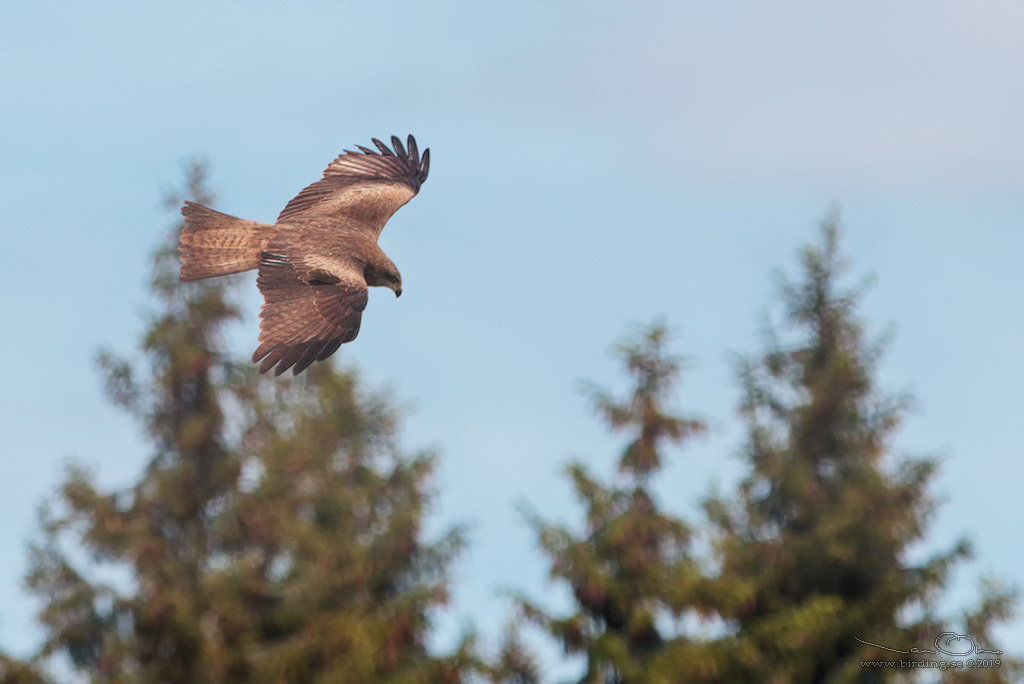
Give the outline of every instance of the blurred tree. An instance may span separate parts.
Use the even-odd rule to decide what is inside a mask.
[[[724,642],[733,652],[734,671],[729,682],[882,682],[908,676],[908,671],[863,669],[858,661],[900,658],[897,654],[863,644],[860,640],[896,649],[927,648],[945,628],[931,611],[956,562],[969,556],[969,545],[961,540],[949,550],[913,563],[911,551],[923,538],[937,504],[928,489],[937,468],[935,459],[919,458],[887,463],[892,440],[908,404],[906,397],[886,397],[876,388],[875,375],[883,344],[867,341],[857,313],[859,293],[842,289],[838,281],[846,266],[838,253],[839,229],[835,217],[823,223],[821,244],[803,249],[801,279],[781,282],[786,318],[785,340],[769,330],[766,352],[741,364],[742,415],[748,429],[744,457],[749,471],[733,501],[711,498],[706,503],[721,567],[721,613],[735,628],[734,637]],[[988,625],[1005,615],[1012,595],[998,589],[965,629],[988,639]],[[1016,681],[1012,666],[995,672],[996,681]]]
[[[984,578],[981,582],[981,600],[978,606],[966,612],[953,630],[949,624],[942,625],[940,629],[934,629],[933,634],[950,631],[969,636],[979,649],[1004,651],[997,654],[973,654],[973,659],[1000,660],[997,668],[976,668],[948,671],[945,681],[951,684],[1009,684],[1024,681],[1024,659],[1017,653],[1012,653],[998,647],[992,629],[998,624],[1010,620],[1014,615],[1014,609],[1019,597],[1019,590],[996,578]]]
[[[591,388],[590,393],[599,415],[612,432],[626,432],[630,439],[619,461],[619,480],[609,485],[601,484],[582,463],[573,463],[567,468],[577,496],[585,508],[585,535],[575,536],[569,529],[529,516],[551,565],[550,576],[570,588],[575,605],[572,615],[553,616],[524,598],[518,603],[525,616],[559,641],[567,654],[583,654],[587,662],[581,684],[705,681],[722,672],[721,649],[715,642],[688,638],[673,621],[695,611],[705,616],[715,603],[714,588],[689,552],[692,530],[684,523],[660,510],[649,484],[660,471],[669,446],[682,444],[705,430],[702,421],[670,413],[669,403],[674,393],[680,369],[679,360],[668,353],[666,327],[656,324],[645,330],[636,340],[619,346],[617,350],[632,381],[631,395],[620,401],[605,391]]]
[[[478,668],[488,682],[495,684],[539,684],[541,680],[540,669],[535,656],[522,641],[519,627],[514,621],[510,621],[507,626],[502,638],[497,656],[494,662],[488,664],[481,662]]]
[[[33,664],[8,656],[0,651],[0,684],[45,684],[47,680],[41,673],[36,670]]]
[[[52,505],[43,512],[43,537],[33,545],[28,587],[43,603],[40,618],[47,635],[39,657],[65,655],[73,668],[93,682],[219,683],[224,682],[458,682],[473,660],[466,644],[450,657],[432,657],[426,649],[430,611],[446,602],[449,564],[463,544],[460,530],[450,530],[433,543],[423,541],[423,517],[431,499],[432,456],[403,456],[394,444],[399,418],[386,397],[363,392],[354,374],[319,364],[298,381],[260,379],[248,363],[237,364],[224,352],[223,329],[238,316],[234,280],[221,278],[184,285],[177,283],[177,227],[156,255],[152,289],[158,306],[141,343],[147,368],[102,352],[99,360],[110,398],[138,420],[155,451],[138,482],[124,491],[102,492],[82,468],[72,468]],[[176,209],[183,197],[210,206],[203,165],[191,166],[184,194],[170,194],[167,205]],[[103,583],[97,568],[120,568]]]

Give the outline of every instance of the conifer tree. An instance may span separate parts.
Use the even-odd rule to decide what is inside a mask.
[[[721,572],[719,582],[729,600],[718,605],[720,613],[735,627],[734,637],[725,641],[733,654],[734,670],[729,682],[882,682],[909,676],[913,671],[866,669],[859,662],[901,657],[863,642],[895,648],[928,647],[945,626],[933,613],[934,601],[945,586],[952,567],[971,553],[966,541],[917,563],[910,560],[909,549],[923,538],[937,505],[929,489],[938,464],[928,457],[893,461],[891,444],[908,404],[905,397],[888,397],[877,388],[875,376],[883,345],[868,340],[858,316],[859,293],[841,287],[845,264],[839,253],[839,230],[834,217],[823,224],[822,243],[803,249],[801,278],[781,283],[786,329],[768,334],[767,351],[741,364],[742,416],[748,430],[744,455],[748,471],[734,500],[710,499],[705,505],[714,529]],[[1001,615],[991,605],[973,629],[986,627]],[[998,592],[990,597],[1004,610],[1011,596]],[[1014,677],[1009,666],[999,676]]]
[[[998,667],[971,668],[948,671],[947,678],[949,684],[1013,684],[1024,681],[1024,661],[1019,650],[1009,650],[998,648],[993,628],[997,625],[1013,618],[1020,591],[1000,579],[985,577],[980,582],[980,603],[975,607],[965,612],[960,620],[952,626],[947,623],[932,631],[940,633],[953,631],[957,634],[969,636],[977,648],[983,648],[987,651],[994,650],[1003,652],[999,653],[972,654],[973,659],[999,660]]]
[[[40,618],[47,635],[39,657],[61,655],[91,682],[217,683],[238,682],[457,682],[472,659],[465,647],[449,657],[434,657],[426,651],[430,612],[447,599],[449,564],[463,543],[458,529],[431,543],[423,539],[423,517],[432,497],[429,481],[435,464],[429,453],[410,457],[399,453],[395,441],[399,418],[386,396],[366,393],[355,375],[321,363],[297,381],[260,378],[247,363],[235,363],[222,343],[225,327],[239,317],[232,279],[219,278],[186,285],[177,283],[176,235],[156,255],[152,288],[157,307],[142,341],[142,365],[102,354],[99,361],[111,399],[139,421],[154,452],[136,484],[122,491],[102,491],[85,470],[73,467],[43,519],[43,537],[33,545],[28,587],[43,602]],[[203,166],[191,167],[185,191],[167,202],[176,209],[183,198],[210,205]],[[127,570],[128,580],[99,581],[98,566]]]
[[[507,625],[499,646],[497,657],[492,663],[480,662],[478,669],[487,681],[493,684],[538,684],[542,681],[539,666],[535,656],[522,640],[519,625],[511,620]]]
[[[597,412],[612,432],[625,432],[630,440],[619,460],[619,478],[605,486],[579,461],[567,467],[577,496],[585,510],[585,532],[583,536],[531,516],[543,550],[551,562],[551,578],[569,587],[575,603],[573,614],[554,617],[526,599],[519,603],[524,614],[558,640],[568,655],[585,655],[586,669],[580,684],[619,684],[700,681],[713,677],[722,668],[715,643],[690,638],[668,624],[692,610],[707,611],[714,603],[713,589],[689,551],[692,531],[685,523],[661,510],[651,489],[651,481],[661,470],[669,447],[681,445],[705,430],[702,421],[670,412],[680,368],[679,361],[668,352],[666,327],[654,324],[633,341],[617,347],[632,383],[632,393],[622,401],[597,388],[590,392]]]
[[[0,651],[0,684],[45,684],[46,680],[44,676],[36,670],[33,664],[4,654]]]

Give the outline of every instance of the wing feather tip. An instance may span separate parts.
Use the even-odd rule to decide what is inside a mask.
[[[387,147],[387,145],[376,138],[372,138],[371,141],[377,146],[383,156],[395,156],[391,149]]]
[[[268,344],[264,343],[259,346],[254,352],[252,356],[252,363],[258,363],[271,351]]]
[[[324,361],[337,351],[343,343],[343,341],[340,337],[326,344],[324,348],[317,354],[316,361]]]
[[[409,133],[407,140],[407,147],[409,155],[413,165],[418,167],[420,160],[418,148],[416,141],[413,135]]]
[[[404,147],[401,140],[396,135],[392,135],[391,140],[393,148],[399,158],[405,158],[408,156]]]

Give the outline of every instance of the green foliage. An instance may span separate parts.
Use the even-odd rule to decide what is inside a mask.
[[[653,325],[634,342],[617,348],[634,389],[624,401],[592,389],[596,411],[611,430],[631,437],[619,461],[619,480],[607,485],[578,463],[570,464],[567,472],[586,515],[583,536],[530,515],[554,581],[568,585],[575,604],[570,615],[554,616],[524,598],[518,605],[524,616],[557,640],[567,654],[584,655],[587,664],[580,684],[711,682],[771,683],[916,681],[914,670],[863,668],[861,660],[891,660],[895,654],[862,641],[907,649],[928,647],[941,632],[958,630],[933,612],[955,564],[971,555],[965,540],[916,564],[909,560],[926,533],[937,505],[929,489],[938,464],[930,458],[893,459],[891,443],[909,403],[905,396],[888,397],[877,389],[875,379],[884,344],[868,340],[858,316],[859,292],[843,289],[838,227],[834,218],[824,223],[821,242],[801,251],[801,277],[780,283],[785,316],[781,331],[769,329],[764,352],[739,364],[743,400],[740,412],[748,433],[742,455],[748,472],[732,497],[711,496],[704,501],[707,528],[696,528],[660,511],[648,487],[663,465],[666,447],[681,444],[702,430],[701,422],[672,415],[666,407],[674,394],[680,364],[666,352],[664,327]],[[981,605],[955,626],[993,649],[991,626],[1011,616],[1016,593],[1000,584],[985,585]],[[1021,677],[1021,661],[1004,653],[1000,670],[945,672],[943,681],[1011,682]],[[670,624],[681,617],[714,618],[724,629],[691,633]],[[699,534],[711,538],[710,566],[697,563],[690,539]]]
[[[954,631],[959,634],[969,635],[978,647],[988,650],[1004,650],[1002,654],[974,656],[984,658],[998,658],[1001,662],[999,668],[948,671],[947,680],[950,684],[1005,684],[1024,681],[1024,658],[997,647],[992,628],[997,624],[1010,620],[1014,615],[1014,608],[1019,598],[1019,592],[1001,580],[989,577],[981,580],[981,599],[979,605],[965,613],[958,624],[959,630],[952,630],[947,626],[937,632]]]
[[[551,578],[569,586],[576,604],[573,614],[554,617],[526,599],[519,602],[524,615],[556,639],[567,654],[584,654],[587,661],[582,683],[701,681],[714,676],[724,667],[714,643],[690,638],[663,624],[693,612],[704,613],[711,607],[714,590],[689,551],[692,532],[687,525],[660,510],[648,483],[660,470],[668,447],[681,445],[705,430],[702,421],[672,414],[669,406],[680,370],[679,361],[667,351],[668,334],[664,326],[655,325],[644,331],[636,341],[618,346],[617,350],[632,381],[632,393],[622,401],[595,387],[590,392],[595,408],[611,431],[628,433],[630,440],[619,460],[619,480],[607,485],[594,478],[582,463],[571,463],[567,471],[585,511],[586,527],[583,537],[531,515],[542,549],[551,562]]]
[[[422,522],[432,500],[433,455],[402,455],[394,443],[400,420],[388,396],[364,391],[355,374],[317,363],[299,380],[261,378],[248,363],[236,363],[223,347],[223,332],[239,315],[230,277],[179,285],[175,239],[156,254],[152,290],[157,303],[135,363],[104,351],[98,359],[111,401],[133,415],[154,450],[137,483],[121,491],[102,491],[83,468],[71,467],[55,498],[41,512],[42,535],[32,546],[27,586],[40,600],[45,643],[28,663],[0,655],[0,683],[35,684],[47,681],[38,666],[57,656],[89,682],[225,683],[242,682],[393,683],[488,681],[497,684],[535,684],[543,679],[537,661],[511,623],[492,662],[483,662],[470,636],[449,656],[433,656],[426,647],[431,611],[447,602],[451,562],[465,545],[460,529],[425,541]],[[705,431],[702,421],[673,413],[681,362],[669,352],[666,328],[656,323],[616,350],[632,385],[624,398],[590,386],[595,411],[611,432],[626,436],[616,476],[605,482],[580,462],[569,463],[566,471],[585,514],[581,534],[528,513],[554,580],[569,588],[574,605],[567,615],[554,615],[526,598],[517,599],[518,614],[586,662],[581,684],[860,682],[917,681],[914,671],[861,667],[860,661],[893,659],[892,648],[928,647],[941,632],[968,634],[982,647],[997,648],[992,628],[1012,615],[1018,593],[994,579],[984,582],[980,604],[954,622],[933,612],[956,564],[971,555],[966,541],[914,563],[938,504],[929,490],[939,464],[931,458],[893,459],[892,442],[910,402],[880,392],[875,380],[884,345],[868,339],[858,315],[860,292],[843,289],[838,225],[832,218],[823,225],[821,242],[802,250],[800,277],[782,282],[783,325],[767,332],[764,351],[739,363],[746,474],[733,494],[705,499],[706,525],[697,527],[664,512],[651,488],[671,451]],[[945,671],[942,681],[996,684],[1024,678],[1024,660],[1003,652],[1000,669]],[[184,193],[167,197],[175,209],[184,197],[210,205],[203,165],[192,165]],[[717,632],[691,629],[694,618],[718,624]],[[711,540],[706,559],[693,549],[695,538]]]
[[[740,411],[748,429],[744,457],[749,471],[733,501],[710,499],[705,506],[713,528],[722,586],[742,587],[742,599],[721,606],[721,615],[736,627],[731,645],[741,666],[732,681],[769,682],[842,682],[891,681],[902,675],[897,671],[864,670],[859,661],[893,658],[892,653],[859,642],[926,647],[944,629],[931,611],[955,564],[971,554],[966,540],[917,564],[909,561],[911,547],[922,540],[937,505],[928,488],[938,466],[933,458],[891,460],[891,443],[909,403],[905,397],[887,397],[877,390],[874,378],[883,345],[867,341],[857,314],[859,293],[842,289],[839,281],[846,267],[838,252],[839,229],[834,217],[823,224],[821,243],[801,251],[802,278],[780,284],[785,312],[785,341],[770,330],[765,352],[740,364],[744,400]]]
[[[509,622],[503,635],[498,654],[494,662],[490,664],[480,663],[477,669],[487,682],[494,684],[538,684],[542,681],[539,666],[534,656],[525,645],[521,638],[520,630],[515,622]]]
[[[7,656],[0,652],[0,684],[45,684],[49,681],[30,663],[21,661]]]
[[[449,564],[463,546],[461,531],[451,530],[432,543],[423,540],[423,517],[431,501],[432,456],[399,454],[394,441],[399,419],[386,396],[365,393],[354,374],[320,364],[299,381],[265,380],[247,364],[234,362],[222,345],[223,329],[238,317],[233,280],[221,278],[185,285],[177,283],[175,241],[157,251],[152,288],[158,306],[142,341],[143,364],[127,362],[106,351],[99,358],[110,399],[138,419],[154,451],[139,481],[124,491],[103,492],[85,470],[72,467],[54,502],[44,512],[42,538],[33,545],[28,587],[44,604],[39,618],[47,632],[40,656],[66,655],[72,668],[94,682],[338,682],[457,682],[474,661],[465,647],[449,657],[433,657],[426,650],[430,611],[447,601]],[[202,165],[191,167],[185,197],[209,205]],[[96,567],[117,568],[127,580],[100,582]],[[171,196],[167,204],[176,208],[183,197]],[[83,551],[90,563],[71,562]]]

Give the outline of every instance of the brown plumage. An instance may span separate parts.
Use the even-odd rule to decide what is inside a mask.
[[[258,269],[257,284],[264,298],[259,337],[260,344],[253,356],[263,374],[272,368],[277,376],[291,367],[296,375],[315,361],[327,359],[343,344],[356,338],[367,301],[368,286],[386,286],[401,295],[401,274],[376,243],[387,220],[416,194],[429,172],[429,148],[420,156],[414,137],[408,136],[408,150],[392,135],[393,150],[375,138],[376,151],[358,145],[359,152],[345,151],[326,168],[322,179],[308,186],[288,203],[273,226],[232,217],[188,201],[181,209],[185,218],[180,247],[182,262],[179,277],[183,282]]]

